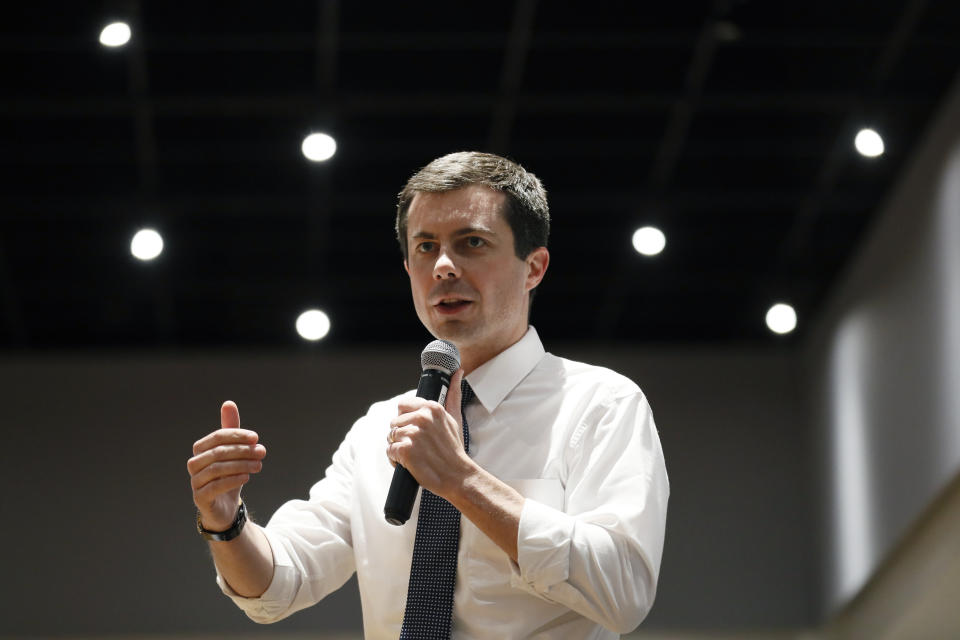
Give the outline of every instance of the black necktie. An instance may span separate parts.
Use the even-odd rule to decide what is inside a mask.
[[[460,512],[447,501],[427,490],[422,489],[407,597],[400,640],[446,640],[450,638],[460,530]],[[466,407],[475,396],[467,381],[463,379],[461,387],[462,394],[461,407],[465,450],[469,453],[469,433],[465,412]]]

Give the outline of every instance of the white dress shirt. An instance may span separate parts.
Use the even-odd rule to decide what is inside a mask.
[[[467,519],[462,518],[453,617],[453,638],[610,639],[637,627],[653,604],[661,559],[669,488],[661,446],[647,399],[632,381],[610,370],[548,355],[532,326],[520,341],[467,376],[478,400],[467,407],[472,459],[526,498],[519,525],[518,564]],[[383,507],[394,470],[385,454],[389,421],[396,416],[399,397],[372,405],[346,434],[323,478],[311,488],[309,500],[293,500],[281,506],[264,529],[274,555],[274,577],[266,592],[259,598],[240,598],[218,577],[219,586],[256,622],[274,622],[313,604],[344,584],[356,570],[361,595],[365,639],[397,639],[401,627],[419,507],[419,497],[410,520],[399,528],[384,521]]]

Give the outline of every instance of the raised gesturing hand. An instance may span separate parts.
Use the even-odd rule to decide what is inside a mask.
[[[234,520],[240,500],[241,487],[250,480],[251,474],[259,472],[262,468],[262,461],[266,454],[266,448],[262,445],[256,432],[241,428],[237,405],[231,401],[225,401],[221,408],[221,427],[194,443],[192,456],[186,464],[190,475],[194,502],[200,512],[202,526],[212,531],[228,530]]]

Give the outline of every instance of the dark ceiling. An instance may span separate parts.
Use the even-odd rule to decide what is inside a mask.
[[[395,195],[409,175],[434,157],[456,150],[479,149],[507,154],[541,177],[550,194],[553,223],[550,271],[535,303],[533,321],[547,341],[770,343],[797,340],[882,205],[959,69],[960,3],[951,0],[662,2],[319,2],[28,2],[6,8],[0,38],[6,69],[0,89],[0,139],[4,150],[0,202],[0,345],[9,351],[53,348],[295,346],[294,320],[300,311],[317,305],[333,318],[327,344],[426,340],[416,317],[392,232]],[[130,237],[143,225],[163,233],[166,249],[154,263],[138,263],[129,253]],[[801,322],[793,337],[775,337],[764,325],[765,310],[780,299],[796,306]],[[658,258],[644,258],[630,247],[632,230],[651,222],[666,231],[668,248]],[[328,163],[308,163],[299,151],[302,138],[314,130],[335,135],[339,150]],[[882,133],[888,152],[875,160],[858,156],[851,141],[862,124]],[[108,50],[97,43],[100,29],[115,18],[130,22],[134,37],[126,47]]]

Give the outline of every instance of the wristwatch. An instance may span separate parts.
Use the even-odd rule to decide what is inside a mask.
[[[234,523],[227,530],[219,532],[211,531],[204,528],[201,523],[201,516],[199,510],[197,512],[197,517],[196,521],[198,533],[208,540],[219,541],[229,541],[239,536],[247,520],[245,505],[241,500]]]

